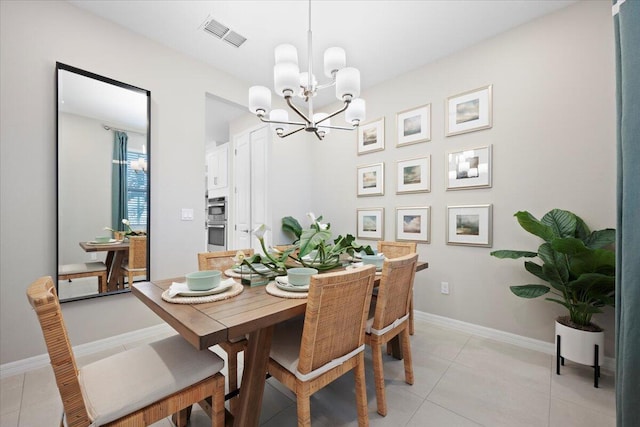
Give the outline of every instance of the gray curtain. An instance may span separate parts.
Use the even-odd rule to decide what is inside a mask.
[[[617,85],[617,142],[618,170],[617,193],[617,234],[616,319],[616,385],[617,427],[640,427],[640,218],[640,186],[638,182],[638,173],[640,169],[640,0],[614,1],[613,11],[616,45]]]
[[[127,147],[128,135],[124,132],[114,131],[113,157],[112,164],[112,230],[124,230],[122,219],[127,218]]]

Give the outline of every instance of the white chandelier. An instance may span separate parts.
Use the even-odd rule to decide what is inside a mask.
[[[252,86],[249,90],[249,110],[265,123],[269,123],[279,137],[283,138],[303,130],[314,133],[321,141],[332,129],[355,130],[365,118],[365,100],[358,98],[360,91],[360,73],[358,69],[346,66],[346,53],[341,47],[329,47],[324,54],[324,74],[331,79],[328,83],[319,85],[313,72],[312,61],[311,0],[309,0],[309,28],[307,33],[308,53],[308,71],[299,73],[297,49],[291,44],[281,44],[275,48],[274,85],[276,94],[284,97],[288,105],[303,121],[289,121],[287,110],[281,109],[271,110],[271,90],[263,86]],[[324,89],[335,86],[336,97],[345,104],[333,113],[314,113],[313,98],[320,89]],[[345,121],[352,126],[331,126],[331,118],[345,111]],[[294,95],[304,99],[307,104],[306,114],[293,104],[292,100]],[[290,125],[294,129],[289,131]]]

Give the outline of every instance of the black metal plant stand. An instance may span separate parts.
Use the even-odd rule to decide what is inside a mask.
[[[594,369],[594,388],[599,388],[598,383],[600,375],[599,354],[599,346],[596,344],[594,344],[594,365],[592,366]],[[561,356],[561,336],[557,334],[556,339],[556,374],[560,376],[560,365],[564,366],[564,357]]]

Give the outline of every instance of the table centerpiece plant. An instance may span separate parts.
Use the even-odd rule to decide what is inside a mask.
[[[122,240],[126,237],[133,236],[142,236],[146,235],[146,232],[137,230],[133,230],[128,219],[124,218],[122,222],[126,229],[121,231],[122,230],[115,230],[110,227],[104,227],[104,231],[111,231],[117,238],[117,234],[119,234],[124,238],[116,240]]]
[[[320,271],[325,271],[342,266],[341,255],[346,254],[352,256],[357,252],[363,251],[368,254],[374,253],[371,247],[357,244],[353,235],[349,234],[345,236],[340,235],[333,240],[330,224],[321,222],[322,216],[317,217],[312,213],[307,214],[311,221],[309,228],[304,229],[295,218],[289,216],[282,218],[282,229],[296,237],[293,243],[281,249],[273,248],[267,250],[264,240],[264,236],[269,227],[263,224],[259,225],[252,232],[259,240],[263,253],[247,257],[242,256],[240,263],[247,266],[256,274],[266,274],[258,272],[252,264],[259,263],[268,268],[271,275],[286,275],[287,266],[295,265],[314,268]]]

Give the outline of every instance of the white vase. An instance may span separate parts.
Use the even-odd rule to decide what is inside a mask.
[[[604,357],[604,331],[594,332],[579,330],[564,325],[556,321],[555,323],[556,349],[558,344],[558,335],[560,338],[560,356],[571,361],[590,366],[595,366],[595,345],[598,345],[598,365],[601,365]]]

